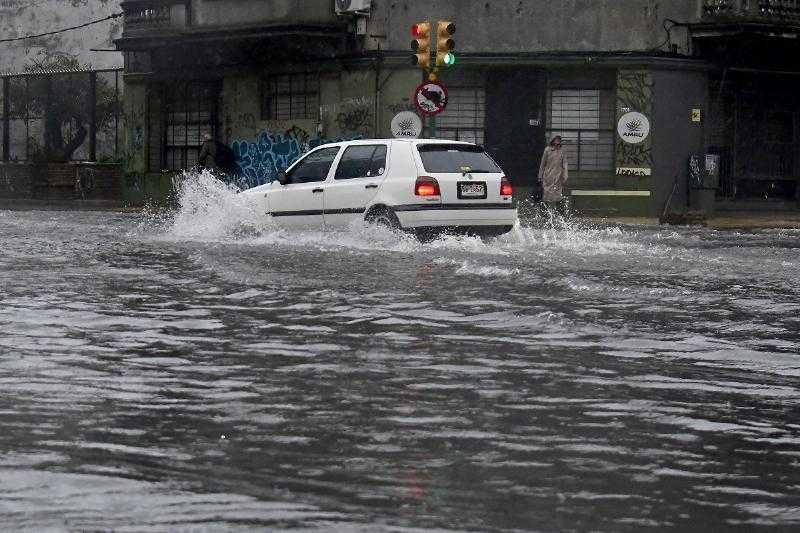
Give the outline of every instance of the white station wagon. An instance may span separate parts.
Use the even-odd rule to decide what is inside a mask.
[[[350,141],[323,145],[308,153],[279,175],[278,181],[243,191],[280,226],[291,228],[343,228],[360,219],[428,237],[451,232],[490,236],[503,234],[511,230],[517,219],[517,213],[512,200],[512,186],[499,166],[479,147],[470,143],[436,140],[383,139]]]

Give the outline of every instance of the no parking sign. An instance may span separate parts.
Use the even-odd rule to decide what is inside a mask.
[[[418,86],[415,92],[414,99],[414,103],[417,109],[424,115],[431,116],[439,114],[446,108],[448,101],[448,92],[446,86],[440,82],[432,81],[426,81]]]

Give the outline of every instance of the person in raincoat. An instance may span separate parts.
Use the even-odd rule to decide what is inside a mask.
[[[568,178],[568,163],[566,155],[562,149],[562,140],[561,136],[555,136],[546,147],[542,156],[538,177],[542,190],[542,200],[544,204],[551,212],[555,210],[563,215],[566,209],[563,188]]]
[[[227,145],[214,139],[211,134],[204,134],[203,141],[200,152],[198,156],[198,166],[202,169],[207,169],[214,174],[221,175],[230,175],[235,172],[235,156],[230,147]]]
[[[198,165],[202,168],[206,169],[214,173],[219,171],[220,167],[217,160],[218,144],[210,134],[203,134],[203,143],[198,158]]]

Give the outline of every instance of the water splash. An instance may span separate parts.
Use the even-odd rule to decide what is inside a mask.
[[[252,199],[240,194],[240,189],[233,185],[222,182],[206,169],[200,172],[186,171],[176,181],[176,194],[178,210],[166,216],[157,214],[149,216],[149,222],[154,224],[164,238],[175,240],[202,241],[237,240],[242,238],[255,236],[274,228],[269,217],[264,216]]]
[[[662,256],[668,253],[670,243],[659,242],[657,236],[645,240],[637,231],[611,226],[595,226],[573,217],[562,217],[552,214],[542,217],[525,215],[525,225],[518,223],[508,234],[492,239],[447,234],[435,240],[423,243],[409,235],[355,221],[346,230],[286,230],[278,228],[255,202],[252,196],[242,195],[237,187],[222,182],[207,171],[184,173],[178,181],[177,196],[178,209],[167,215],[150,212],[143,223],[162,240],[235,243],[243,245],[300,247],[324,251],[347,249],[358,252],[381,251],[414,254],[429,252],[464,254],[472,256],[550,256],[564,254],[586,256],[609,255]],[[524,205],[520,212],[527,212]]]

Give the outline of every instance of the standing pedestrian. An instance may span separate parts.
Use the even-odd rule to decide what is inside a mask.
[[[538,177],[542,190],[542,201],[550,212],[559,212],[562,216],[566,213],[565,199],[563,193],[563,188],[568,178],[568,163],[566,155],[562,149],[562,137],[557,135],[553,137],[542,156]]]
[[[206,169],[214,173],[219,171],[220,167],[217,160],[218,152],[218,144],[209,133],[203,135],[203,141],[198,158],[198,165],[202,168]]]

